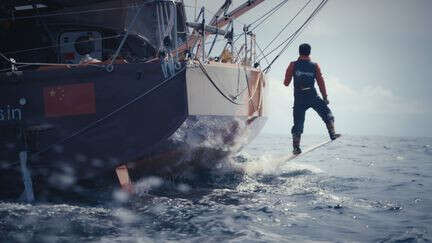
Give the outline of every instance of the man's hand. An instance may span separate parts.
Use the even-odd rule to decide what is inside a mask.
[[[329,103],[328,97],[324,97],[323,99],[326,104],[329,105],[330,101]]]

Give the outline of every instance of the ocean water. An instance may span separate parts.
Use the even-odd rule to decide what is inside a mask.
[[[133,197],[111,188],[99,189],[91,193],[88,198],[58,200],[54,202],[38,202],[31,204],[9,201],[0,201],[0,242],[201,242],[290,242],[319,241],[342,242],[424,242],[432,240],[432,138],[402,138],[345,136],[317,150],[291,161],[283,160],[291,151],[290,136],[261,135],[238,155],[220,163],[215,169],[194,174],[190,177],[181,179],[141,178],[137,187],[138,195]],[[328,138],[318,136],[304,136],[303,147],[313,146]]]

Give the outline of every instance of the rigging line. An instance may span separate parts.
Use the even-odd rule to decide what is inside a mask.
[[[3,53],[0,52],[0,57],[1,57],[7,61],[8,63],[12,63],[10,59],[6,57]]]
[[[238,22],[238,24],[245,25],[247,25],[241,21],[240,21],[237,19],[232,19],[232,17],[228,17],[231,21],[236,22]],[[216,12],[214,12],[206,8],[204,10],[211,14],[216,15]]]
[[[12,71],[12,68],[11,67],[6,69],[2,69],[1,68],[0,73],[3,72],[8,71]],[[17,69],[19,69],[23,67],[32,66],[30,65],[22,65],[20,66],[16,66]]]
[[[219,39],[215,42],[217,43],[222,41],[226,41],[226,40],[224,37],[223,39]],[[204,43],[207,44],[205,45],[212,44],[213,41],[211,40]],[[234,37],[238,37],[243,35],[243,32],[242,34],[238,34],[233,36]],[[196,35],[199,36],[201,35]]]
[[[3,53],[8,55],[12,54],[15,54],[25,52],[41,50],[46,49],[52,48],[61,47],[69,45],[73,45],[70,43],[64,43],[66,44],[61,44],[49,46],[41,47],[37,48],[25,49],[17,51]],[[82,43],[96,41],[101,40],[105,40],[112,39],[125,36],[126,35],[116,35],[112,36],[106,37],[91,39],[93,40],[89,40],[74,42],[75,43]]]
[[[239,25],[247,25],[241,21],[240,21],[237,19],[231,19],[233,18],[228,16],[229,19],[235,23]],[[217,13],[212,11],[211,11],[206,8],[205,7],[205,11],[206,11],[211,14],[215,15]],[[185,8],[195,8],[192,6],[188,5],[184,5]]]
[[[213,80],[208,73],[205,68],[201,61],[199,59],[195,59],[198,61],[200,69],[201,69],[204,74],[214,87],[223,97],[233,104],[238,105],[246,105],[242,103],[238,103],[229,97],[224,93],[222,91],[214,82]]]
[[[15,67],[17,70],[17,71],[21,68],[31,66],[33,65],[27,65],[14,63]],[[9,68],[0,70],[0,72],[11,70],[14,68],[10,67]]]
[[[238,51],[237,49],[235,50],[236,52],[232,54],[235,54],[235,57],[234,62],[236,63],[241,61],[241,55],[244,51],[245,45],[243,44]]]
[[[246,72],[247,72],[246,67],[246,66],[239,64],[237,64],[237,71],[238,69],[237,76],[237,94],[235,95],[233,95],[236,99],[246,91],[249,87],[249,85],[248,81],[246,87],[241,90],[241,91],[239,90],[240,82],[240,72],[241,74],[240,66],[242,66],[245,73],[245,76],[246,80],[250,80],[249,79]],[[257,87],[258,86],[255,86],[255,91]],[[249,90],[249,94],[250,96],[250,92]]]
[[[323,0],[320,4],[314,11],[311,15],[306,21],[292,36],[282,49],[276,56],[268,66],[262,71],[267,72],[268,72],[269,69],[273,64],[288,48],[299,35],[303,30],[306,25],[316,16],[325,5],[328,1],[329,0]]]
[[[39,21],[43,26],[47,34],[51,40],[51,42],[54,42],[54,37],[52,35],[51,31],[49,31],[49,29],[44,20],[39,17],[40,15],[39,9],[37,7],[35,3],[32,4],[33,8],[34,10],[35,8],[36,16],[37,16]]]
[[[264,55],[263,51],[257,42],[255,43],[261,54],[259,55],[263,54],[261,55]],[[267,64],[268,65],[269,65],[269,61],[267,57],[264,58]],[[258,63],[257,61],[256,63]]]
[[[207,56],[208,57],[210,57],[211,53],[212,52],[215,45],[216,44],[218,35],[215,35],[215,36],[211,44],[211,48],[210,46]]]
[[[0,18],[0,21],[4,21],[13,20],[13,21],[18,20],[29,19],[38,18],[42,18],[59,16],[70,15],[79,14],[94,13],[108,11],[112,11],[116,10],[123,9],[135,8],[139,6],[149,5],[153,3],[151,2],[146,2],[148,3],[144,3],[135,5],[123,6],[125,7],[107,8],[97,9],[82,11],[60,12],[50,14],[40,15],[38,16],[34,15],[18,17],[10,18]]]
[[[237,19],[232,19],[232,17],[228,17],[233,23],[239,25],[241,24],[243,26],[251,26],[247,24],[242,22]],[[233,45],[245,34],[243,33],[239,34],[233,36],[238,38],[233,41]],[[208,8],[204,8],[205,12],[206,10],[207,12],[215,15],[216,13],[207,9]],[[184,7],[193,8],[193,6],[185,5],[184,6]],[[282,0],[285,1],[289,1],[287,0]]]
[[[250,98],[249,103],[251,103],[254,110],[256,110],[255,107],[255,106],[254,102],[250,102],[254,95],[255,95],[255,91],[253,95],[251,95],[251,92],[249,82],[249,78],[247,74],[247,71],[245,66],[243,66],[244,70],[245,76],[247,87],[249,98],[249,100]],[[259,79],[257,83],[258,85],[259,81]]]
[[[286,29],[304,10],[312,1],[313,0],[309,0],[296,14],[279,32],[266,46],[263,50],[263,54],[274,42]]]
[[[114,55],[112,56],[110,64],[106,67],[111,68],[112,68],[115,61],[123,47],[126,41],[126,40],[130,33],[132,27],[134,26],[137,19],[143,7],[142,5],[138,10],[132,21],[128,27],[125,35],[119,45]]]
[[[89,63],[73,64],[53,63],[33,63],[21,62],[17,62],[14,64],[25,66],[57,66],[70,68],[71,67],[91,66],[100,68],[104,68],[107,66],[100,62],[101,64],[102,65]]]
[[[293,33],[286,39],[283,41],[276,47],[260,59],[260,61],[264,58],[268,56],[279,49],[279,48],[283,46],[293,38],[301,29],[305,27],[308,22],[316,15],[318,9],[319,10],[320,10],[323,2],[327,2],[327,0],[323,0],[312,13],[302,25]]]
[[[282,5],[288,1],[289,0],[282,0],[281,2],[271,9],[258,18],[256,20],[249,24],[249,26],[252,26],[253,25],[265,17],[269,14],[274,14],[270,12],[272,12],[279,8]]]
[[[207,45],[211,45],[209,44],[214,45],[216,45],[214,44],[219,43],[223,41],[227,42],[228,41],[224,38],[220,39],[214,40],[211,40],[204,43]],[[244,34],[238,34],[233,37],[235,37],[243,35]]]
[[[241,93],[239,92],[240,86],[240,64],[235,65],[237,66],[237,90],[236,88],[237,95],[235,95],[236,99],[239,95],[240,96]]]
[[[310,23],[310,22],[320,11],[328,1],[329,0],[323,0],[320,4],[312,14],[307,20],[305,23],[296,34],[293,39],[289,44],[285,46],[281,52],[282,54],[285,51],[294,40],[303,30],[306,25]]]
[[[286,45],[278,54],[272,61],[270,65],[263,70],[267,73],[271,67],[272,65],[288,48],[300,34],[304,29],[305,28],[301,28],[298,32],[295,33],[295,35]],[[320,10],[322,8],[321,6]]]
[[[204,74],[218,92],[226,99],[230,102],[236,105],[246,105],[251,102],[256,93],[258,89],[258,85],[261,81],[260,76],[259,77],[258,75],[259,79],[254,89],[253,95],[249,97],[247,102],[245,103],[238,103],[236,102],[225,94],[215,83],[213,79],[212,79],[202,63],[199,59],[197,59],[200,68]],[[245,72],[246,74],[246,68],[247,67],[243,66]],[[246,82],[249,82],[248,78],[247,80],[246,78]],[[244,92],[244,91],[245,90],[241,91]],[[247,78],[247,73],[246,76]]]
[[[270,52],[263,56],[260,60],[268,56],[279,49],[279,48],[283,46],[288,42],[290,42],[292,38],[295,38],[298,33],[299,32],[304,28],[309,21],[316,15],[317,11],[321,9],[322,4],[324,1],[327,2],[327,0],[323,0],[311,14],[303,24],[294,32],[287,38],[278,45],[277,47],[273,48]]]
[[[283,0],[283,1],[269,11],[259,18],[249,25],[250,26],[254,25],[257,22],[261,19],[262,19],[256,26],[253,27],[251,31],[253,31],[261,25],[269,18],[279,10],[281,9],[283,5],[284,5],[290,0]],[[261,18],[265,18],[263,19]]]
[[[236,39],[233,41],[233,45],[235,45],[237,41],[241,38],[242,38],[242,36],[246,34],[244,31],[243,33],[238,35]]]

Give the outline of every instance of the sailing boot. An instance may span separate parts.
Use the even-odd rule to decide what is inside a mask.
[[[335,132],[334,122],[332,121],[330,121],[326,123],[326,124],[330,138],[332,139],[330,140],[334,140],[341,136],[342,135]]]
[[[301,135],[293,135],[293,154],[296,155],[300,154],[302,152],[300,148],[300,145]]]

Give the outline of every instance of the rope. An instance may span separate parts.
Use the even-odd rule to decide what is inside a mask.
[[[143,7],[142,5],[138,10],[132,21],[128,27],[126,33],[121,42],[114,55],[112,56],[110,64],[107,66],[112,68],[112,66],[116,59],[120,53],[121,49],[122,49],[126,40],[129,35],[132,28],[134,26],[137,19]]]
[[[233,22],[238,22],[236,23],[243,25],[247,25],[241,21],[240,21],[237,19],[232,19],[232,17],[228,16],[227,17]],[[205,10],[206,11],[211,14],[216,15],[216,12],[210,10],[209,11],[206,7]]]
[[[237,105],[247,105],[253,98],[258,88],[258,84],[260,83],[260,80],[258,81],[256,86],[255,87],[253,94],[251,95],[246,103],[239,103],[235,101],[229,97],[218,87],[214,81],[210,76],[204,66],[201,61],[197,59],[200,68],[204,74],[217,91],[226,99],[231,103]],[[249,85],[248,81],[249,82],[245,67],[244,66],[244,70],[246,75],[246,80],[248,87]],[[244,92],[245,88],[240,94]]]
[[[248,25],[244,24],[244,26],[248,26],[248,28],[250,27],[262,19],[262,20],[261,22],[251,29],[251,31],[253,31],[266,21],[269,18],[280,9],[282,8],[282,6],[286,4],[289,0],[284,0],[271,9],[263,15],[250,24]],[[233,42],[234,45],[244,34],[247,34],[244,31],[243,33],[238,35],[237,37]],[[265,18],[263,19],[261,18]]]
[[[257,22],[260,21],[257,25],[253,27],[251,31],[253,31],[266,21],[269,18],[280,9],[282,8],[282,6],[286,4],[289,0],[284,0],[277,5],[271,9],[259,18],[250,24],[249,27],[253,25]],[[262,21],[259,20],[263,19],[262,20]]]
[[[11,63],[11,60],[6,57],[5,55],[0,52],[0,57],[1,57],[7,61],[9,63]]]
[[[233,19],[233,18],[228,16],[228,18],[234,23],[232,24],[242,25],[242,26],[246,25],[246,24],[242,22],[237,19]],[[205,45],[216,43],[220,41],[224,41],[224,39],[219,39],[221,40],[214,40],[206,42],[205,41]],[[205,12],[215,15],[218,13],[209,10],[206,8],[204,8],[204,12]],[[185,5],[186,4],[182,5],[186,8],[195,8],[195,6]],[[199,42],[198,37],[196,41],[195,39],[195,43],[191,46],[194,47]],[[243,34],[244,33],[233,36],[235,37],[239,36],[240,38]],[[202,9],[197,18],[199,18],[201,15],[203,11]],[[234,40],[233,45],[235,44],[235,41]],[[197,20],[198,19],[195,19],[195,23]],[[200,36],[199,34],[198,36]],[[237,39],[236,40],[237,42]]]
[[[54,43],[55,39],[52,34],[48,27],[43,19],[40,18],[40,13],[38,8],[35,3],[32,4],[34,11],[35,9],[36,15],[39,21],[43,26],[45,30],[51,41],[52,42]]]
[[[11,66],[10,68],[2,69],[1,68],[0,73],[3,72],[7,71],[11,71],[12,70]],[[23,68],[21,67],[31,66],[29,65],[22,65],[20,66],[15,66],[16,69]]]
[[[311,2],[313,0],[309,0],[296,14],[279,32],[269,43],[263,50],[264,53],[270,45],[273,44],[273,43],[283,32],[304,10]]]
[[[301,26],[292,40],[290,40],[291,43],[288,43],[280,53],[281,54],[285,51],[294,40],[304,29],[305,26],[310,23],[310,22],[320,11],[328,1],[329,0],[323,0],[320,4],[314,11],[311,15],[302,26]]]
[[[232,17],[228,16],[229,19],[233,22],[239,25],[248,25],[244,23],[243,22],[238,20],[239,19],[232,19]],[[211,14],[216,15],[216,12],[209,10],[206,8],[205,7],[205,11]],[[183,6],[186,8],[195,8],[194,6],[186,5]]]
[[[199,59],[197,59],[200,68],[204,74],[214,87],[223,97],[233,104],[238,105],[244,105],[246,104],[238,103],[230,98],[221,90],[220,89],[215,83],[210,76],[202,63]]]
[[[255,109],[255,105],[252,101],[252,103],[250,102],[254,95],[255,95],[256,89],[253,95],[251,95],[251,92],[249,82],[249,78],[247,74],[245,66],[243,66],[244,68],[245,76],[247,87],[249,98],[248,103],[251,103],[253,107],[254,111]],[[257,85],[259,82],[258,80]]]
[[[259,55],[264,55],[263,51],[257,42],[256,44],[255,42],[256,46],[260,52],[261,54]],[[266,56],[265,58],[264,58],[267,64],[268,66],[269,64],[269,62]],[[258,61],[257,63],[259,63]]]
[[[264,70],[264,72],[268,72],[268,71],[274,63],[288,48],[299,35],[303,30],[308,23],[312,20],[325,5],[328,1],[329,0],[322,0],[321,2],[313,12],[308,18],[298,29],[279,45],[266,55],[262,58],[258,61],[260,61],[265,57],[269,56],[269,55],[277,50],[281,47],[283,46],[282,50],[280,51],[272,61]]]
[[[89,66],[100,67],[102,68],[106,66],[107,65],[103,65],[92,63],[71,64],[53,63],[33,63],[19,62],[14,63],[17,65],[28,66],[51,66],[68,67],[66,68],[72,67]],[[102,62],[100,63],[102,64]]]

